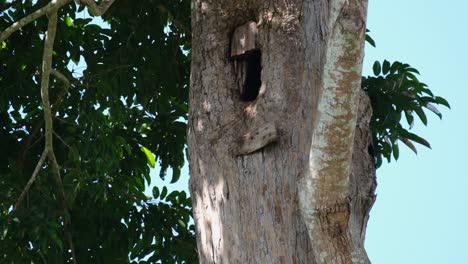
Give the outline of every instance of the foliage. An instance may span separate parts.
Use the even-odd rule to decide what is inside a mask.
[[[428,141],[421,137],[408,131],[414,127],[414,115],[416,114],[423,124],[427,126],[427,118],[423,108],[426,108],[435,114],[441,119],[442,115],[435,105],[442,105],[450,108],[449,104],[444,98],[434,95],[427,85],[419,81],[416,75],[420,74],[418,70],[412,67],[408,64],[396,61],[392,63],[384,59],[383,63],[375,61],[373,67],[374,76],[363,77],[361,86],[370,98],[373,112],[370,125],[372,132],[372,142],[371,151],[375,158],[376,169],[380,167],[384,157],[390,163],[392,155],[396,161],[399,157],[399,141],[403,142],[404,144],[417,154],[417,150],[412,142],[418,143],[431,149],[431,147]],[[366,40],[371,46],[376,47],[375,41],[369,35],[370,30],[366,29]],[[408,129],[403,128],[401,118],[404,113],[408,125]]]
[[[72,85],[61,104],[57,105],[64,86],[61,81],[53,79],[50,87],[51,101],[56,112],[54,122],[54,149],[62,170],[67,205],[70,209],[71,231],[79,263],[126,263],[150,256],[148,262],[196,262],[196,255],[193,224],[190,220],[191,206],[186,194],[182,192],[163,193],[149,197],[144,195],[145,185],[151,182],[148,161],[152,166],[158,160],[161,169],[160,176],[164,177],[168,168],[172,168],[171,182],[177,182],[184,160],[189,70],[189,58],[186,51],[190,49],[189,1],[154,1],[135,4],[131,1],[117,1],[102,19],[109,25],[95,24],[82,8],[73,3],[61,8],[53,57],[53,68],[64,74]],[[3,150],[0,155],[0,263],[63,263],[71,261],[57,195],[49,164],[43,166],[22,207],[11,213],[12,206],[29,179],[43,149],[43,119],[39,88],[44,33],[47,27],[47,17],[44,16],[10,36],[0,47],[0,146]],[[19,19],[47,4],[48,0],[0,2],[0,32]],[[87,64],[86,70],[75,70],[77,64]]]
[[[431,111],[442,119],[442,115],[434,105],[436,104],[443,105],[449,108],[451,107],[444,98],[435,95],[428,89],[426,84],[420,82],[416,76],[419,72],[407,64],[396,61],[391,63],[385,59],[382,64],[378,61],[374,62],[373,69],[374,76],[363,77],[362,83],[362,87],[370,97],[373,111],[370,127],[371,127],[373,139],[373,145],[376,161],[376,167],[380,167],[382,163],[382,158],[386,158],[390,163],[392,155],[396,161],[399,156],[399,147],[398,142],[402,142],[417,154],[417,150],[412,142],[418,143],[430,148],[430,143],[423,138],[408,131],[414,127],[414,116],[417,115],[424,125],[427,125],[427,118],[423,109],[425,108]],[[408,124],[409,128],[405,129],[401,123],[402,115],[404,115]]]

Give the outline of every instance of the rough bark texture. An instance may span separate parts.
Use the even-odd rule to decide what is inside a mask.
[[[319,103],[324,95],[324,69],[332,70],[334,65],[327,65],[330,37],[334,34],[329,24],[346,28],[341,17],[353,21],[358,17],[364,16],[354,29],[359,39],[364,39],[365,14],[345,11],[354,5],[366,6],[365,1],[334,1],[342,5],[349,2],[345,9],[331,10],[333,1],[319,0],[262,1],[258,0],[244,1],[220,0],[210,1],[194,0],[193,5],[192,22],[193,30],[189,128],[188,137],[191,180],[190,184],[197,234],[200,263],[347,263],[368,261],[363,246],[365,230],[369,211],[374,199],[375,169],[367,150],[369,142],[368,119],[370,108],[367,98],[360,101],[362,117],[356,118],[358,95],[353,77],[344,85],[350,85],[352,96],[348,95],[350,114],[345,124],[350,128],[348,138],[349,153],[344,156],[345,188],[338,194],[345,199],[311,203],[309,207],[300,197],[301,189],[309,187],[300,184],[305,178],[310,179],[313,168],[310,161],[314,152],[312,136],[317,133],[316,127],[320,119]],[[258,27],[257,43],[261,52],[261,85],[258,97],[253,101],[246,102],[241,99],[230,48],[232,34],[237,27],[254,20]],[[317,209],[320,205],[320,214],[311,214],[315,225],[323,227],[323,237],[314,238],[303,208]],[[354,54],[355,60],[344,58],[344,62],[359,70],[363,54]],[[352,141],[357,118],[357,128],[354,138],[353,161],[350,167]],[[363,49],[353,46],[351,50]],[[318,239],[326,241],[317,244]]]

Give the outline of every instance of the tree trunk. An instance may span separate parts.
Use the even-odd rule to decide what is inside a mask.
[[[374,200],[375,174],[373,159],[368,152],[370,137],[368,125],[371,113],[369,100],[360,89],[360,85],[367,5],[366,0],[291,0],[287,1],[231,0],[194,0],[192,15],[192,63],[188,141],[190,166],[190,186],[196,226],[200,263],[369,263],[363,245],[368,214]]]

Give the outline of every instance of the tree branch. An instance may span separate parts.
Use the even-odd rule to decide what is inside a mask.
[[[45,147],[48,151],[53,152],[52,129],[53,131],[52,122],[52,118],[50,101],[49,96],[49,86],[51,70],[52,62],[52,55],[54,42],[56,33],[57,21],[57,15],[56,11],[49,15],[49,23],[45,38],[44,51],[43,50],[42,67],[41,92],[42,103],[44,112],[45,130]]]
[[[60,79],[64,80],[66,86],[69,86],[69,81],[61,74],[57,71],[52,70],[52,55],[57,26],[57,10],[53,10],[49,15],[49,22],[45,40],[43,55],[42,68],[41,95],[44,113],[45,131],[45,150],[47,153],[52,166],[52,170],[56,182],[59,202],[62,211],[64,215],[64,229],[73,257],[73,262],[77,263],[74,246],[69,229],[71,222],[67,207],[65,200],[65,194],[60,173],[60,169],[54,153],[53,144],[53,126],[52,113],[49,97],[49,90],[50,74],[52,73]]]
[[[57,70],[51,68],[51,74],[55,76],[58,79],[64,82],[64,87],[60,94],[57,97],[55,101],[51,106],[51,115],[55,117],[55,115],[68,92],[69,88],[71,87],[71,83],[67,77],[63,74]],[[18,159],[19,159],[23,162],[27,153],[29,149],[37,143],[42,137],[42,136],[32,143],[31,142],[33,139],[39,132],[45,120],[41,119],[34,123],[32,131],[24,141],[25,142],[22,147],[20,152],[21,154]]]
[[[54,130],[53,133],[68,149],[71,149],[71,146],[66,143],[63,138],[61,138]]]
[[[71,251],[73,259],[73,263],[76,264],[77,260],[74,246],[71,233],[70,231],[71,223],[70,215],[69,215],[66,203],[65,190],[64,192],[63,184],[60,173],[60,168],[56,159],[56,157],[53,151],[49,151],[49,159],[52,165],[52,169],[56,183],[59,200],[60,207],[64,215],[63,218],[65,235]]]
[[[47,156],[55,158],[53,151],[52,125],[51,108],[49,100],[49,85],[52,61],[52,52],[56,33],[57,21],[57,14],[56,9],[51,8],[47,9],[48,6],[54,7],[53,3],[57,4],[57,0],[53,0],[50,4],[34,13],[32,14],[39,14],[40,12],[45,12],[48,10],[54,10],[49,17],[49,23],[45,38],[42,67],[41,92],[42,103],[44,109],[45,131],[45,140],[46,142],[43,153],[40,158],[32,175],[26,186],[15,204],[14,209],[18,208],[37,176],[40,168],[44,162],[46,157]],[[14,23],[10,28],[21,22],[22,21],[27,21],[23,19],[18,22]],[[25,18],[32,17],[31,15]],[[40,11],[45,9],[46,11]],[[5,30],[2,35],[6,32]]]
[[[79,0],[79,3],[86,5],[88,8],[89,13],[93,16],[102,16],[114,2],[116,0],[103,0],[99,6],[96,4],[95,0]]]
[[[47,156],[47,151],[48,150],[44,149],[38,162],[36,166],[30,179],[23,190],[21,194],[17,200],[14,206],[13,211],[18,209],[23,201],[25,196],[34,182]]]
[[[37,19],[45,14],[55,11],[59,8],[67,4],[73,0],[52,0],[50,3],[34,12],[14,23],[9,27],[2,32],[0,34],[0,42],[5,40],[13,33],[31,22]]]

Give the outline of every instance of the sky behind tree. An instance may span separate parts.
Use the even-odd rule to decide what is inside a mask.
[[[374,1],[370,0],[367,26],[377,44],[377,49],[367,45],[363,75],[371,75],[372,63],[376,60],[384,60],[406,62],[421,72],[420,80],[428,85],[434,93],[447,99],[452,106],[452,110],[440,107],[444,119],[440,121],[436,115],[426,111],[429,119],[427,128],[420,121],[414,128],[415,133],[427,139],[432,144],[432,151],[418,145],[418,156],[402,145],[399,161],[382,165],[377,172],[378,183],[377,192],[377,200],[371,212],[367,232],[366,247],[373,263],[384,264],[412,264],[416,263],[433,264],[449,264],[468,263],[468,231],[466,227],[468,220],[468,173],[464,165],[468,163],[465,152],[468,148],[467,132],[468,128],[468,89],[466,79],[468,75],[468,17],[466,13],[468,9],[468,1],[458,0],[443,2],[432,0],[412,0]]]

